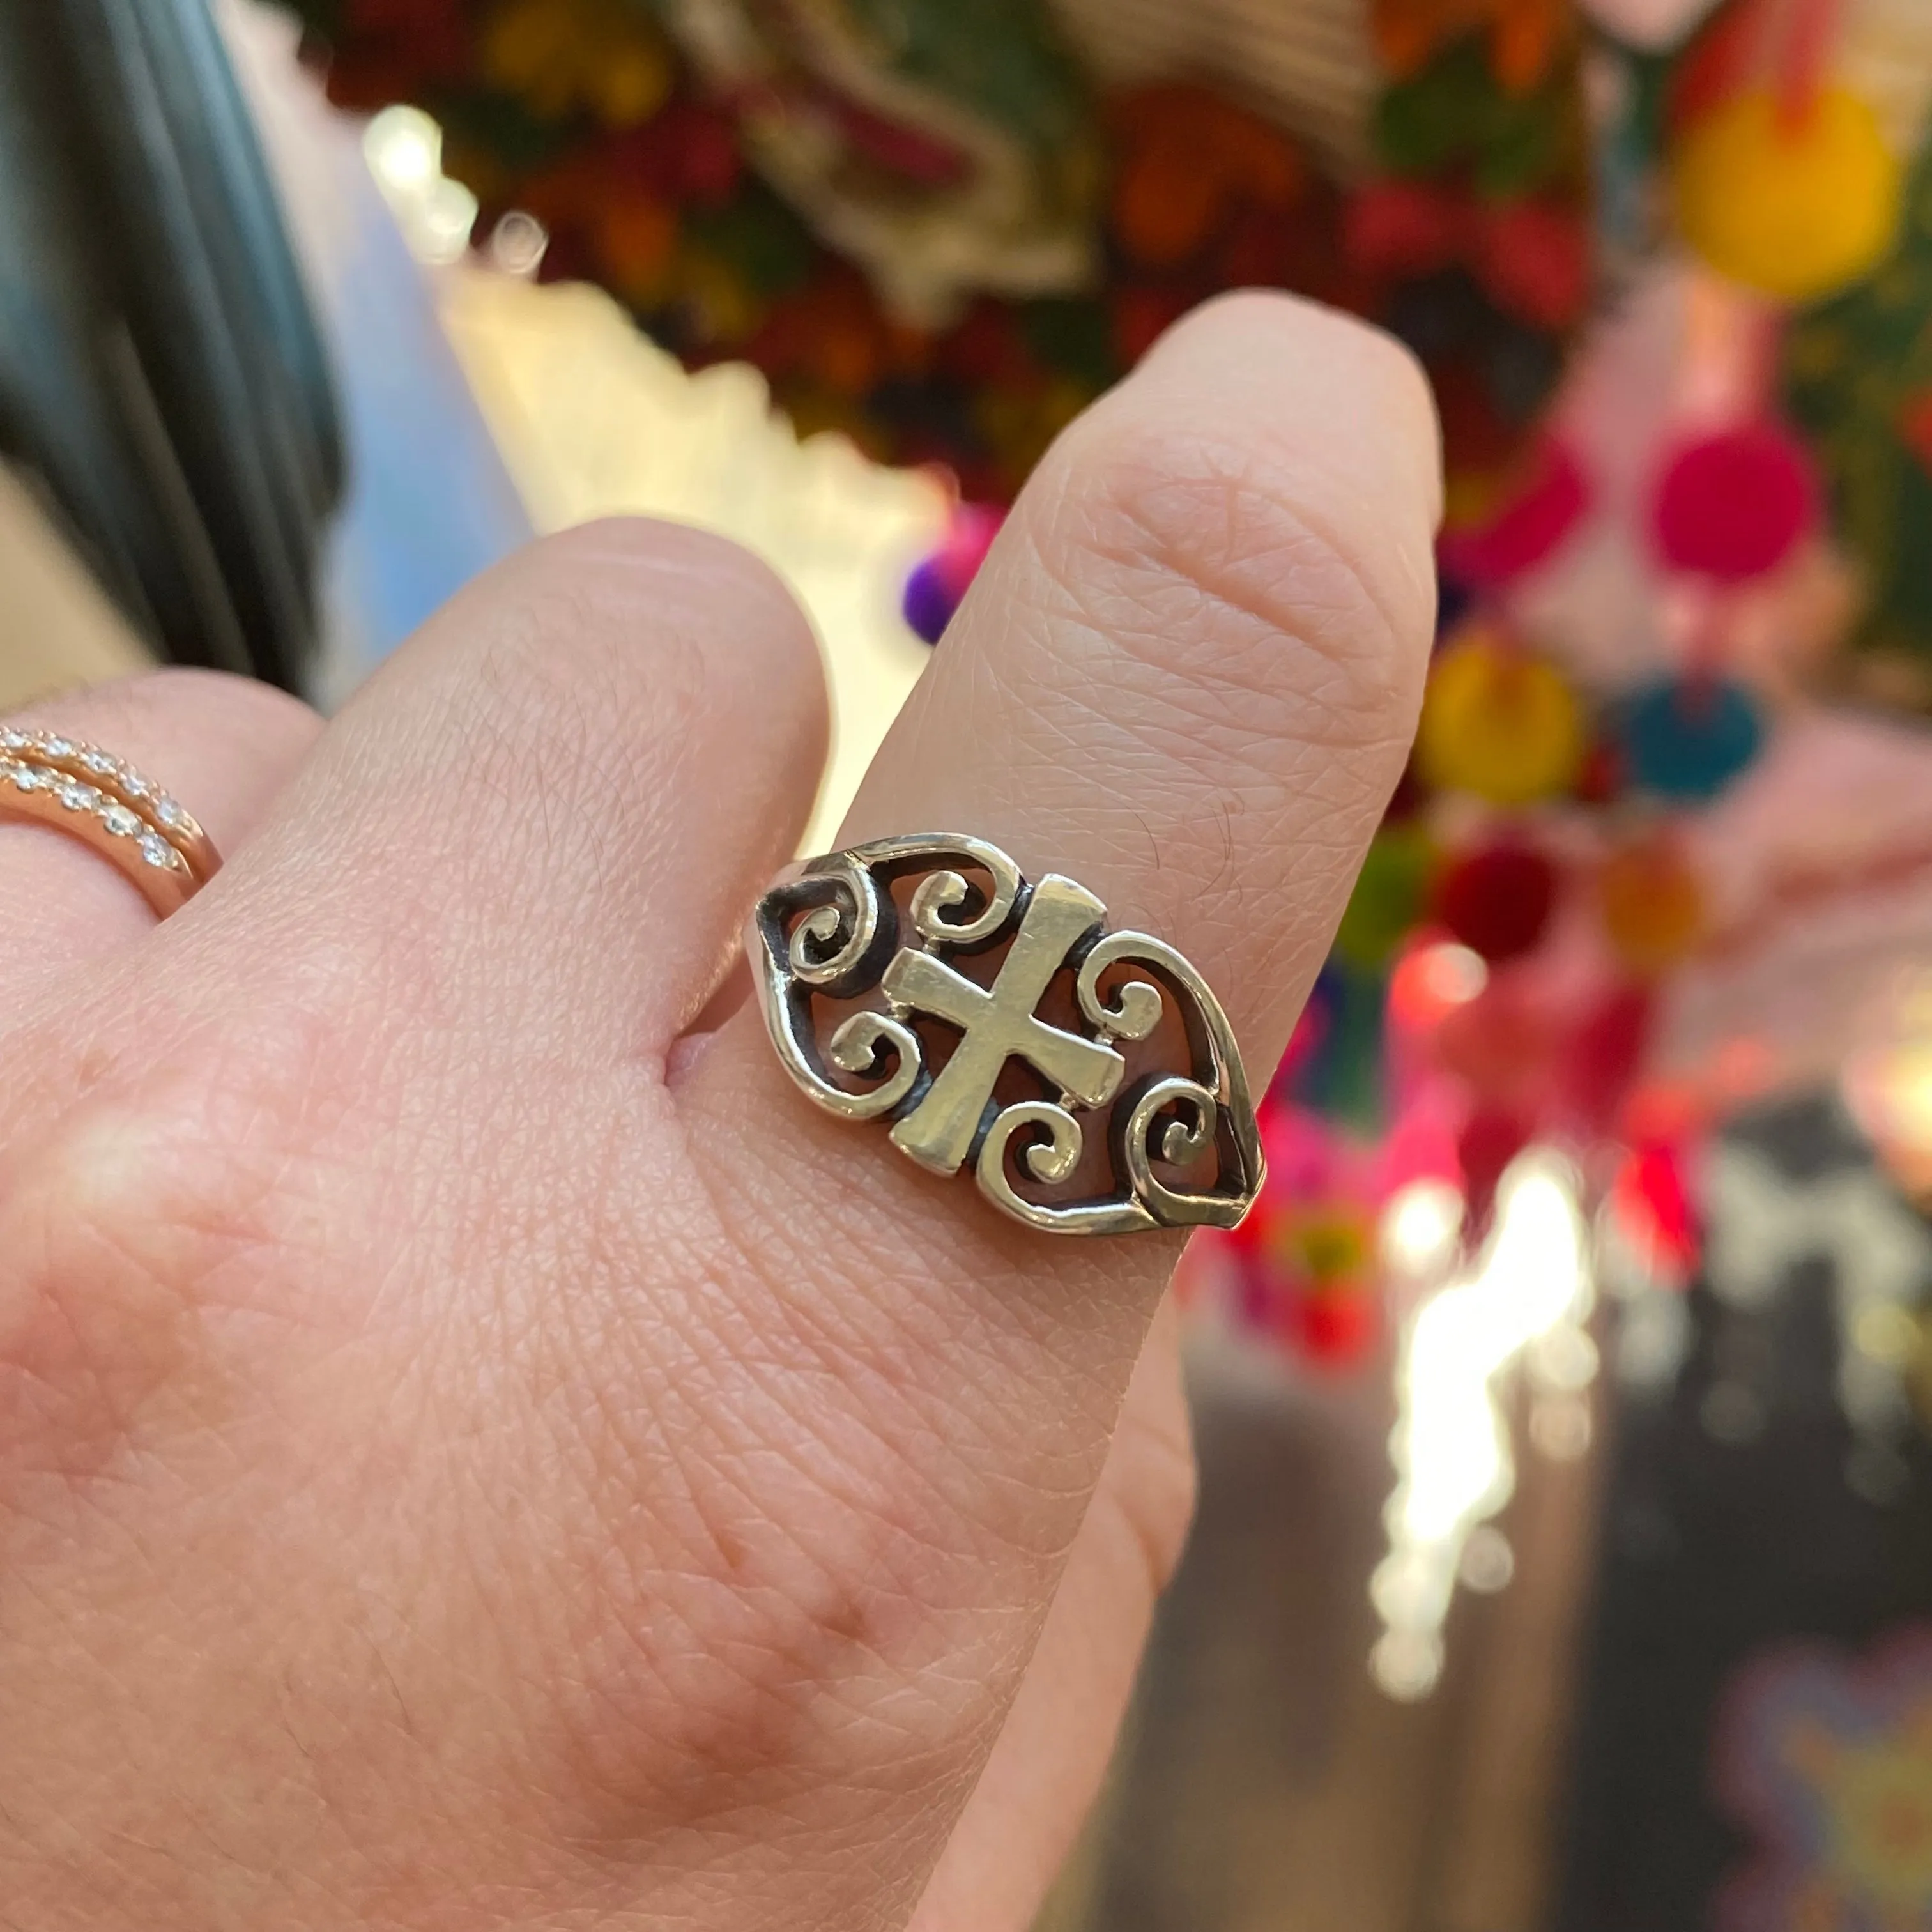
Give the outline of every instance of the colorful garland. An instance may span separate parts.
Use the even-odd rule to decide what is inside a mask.
[[[404,100],[426,107],[445,127],[445,167],[478,194],[487,218],[518,208],[549,231],[544,274],[600,281],[631,306],[650,334],[694,365],[725,358],[754,363],[802,432],[837,428],[882,461],[944,464],[968,501],[1006,502],[1059,428],[1127,370],[1170,320],[1216,290],[1240,284],[1288,287],[1377,318],[1412,341],[1437,380],[1454,469],[1490,488],[1547,398],[1591,292],[1584,144],[1574,91],[1573,24],[1551,0],[1444,9],[1382,0],[1376,20],[1394,74],[1370,130],[1378,171],[1346,192],[1323,178],[1302,142],[1244,106],[1189,82],[1096,92],[1034,5],[978,0],[975,34],[950,44],[941,32],[958,0],[903,0],[910,48],[868,93],[814,58],[801,9],[716,3],[706,10],[769,56],[754,74],[709,74],[644,0],[299,0],[336,102],[365,111]],[[925,238],[956,224],[959,252],[970,255],[986,178],[1010,160],[1038,244],[1028,260],[1072,262],[1064,292],[1030,296],[962,284],[922,303],[825,239],[913,206]],[[848,202],[826,210],[815,176],[790,201],[770,182],[813,140],[832,146]],[[849,0],[851,47],[864,47],[871,8]],[[1010,238],[986,278],[1024,274]],[[896,117],[872,104],[896,86],[906,101]]]

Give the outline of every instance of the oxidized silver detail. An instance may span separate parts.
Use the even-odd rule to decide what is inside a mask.
[[[1073,880],[1053,874],[1029,884],[1006,854],[982,840],[934,833],[885,838],[809,860],[790,871],[759,902],[747,944],[761,1009],[780,1060],[801,1090],[824,1110],[849,1120],[890,1121],[890,1138],[908,1159],[942,1176],[970,1167],[982,1193],[1012,1217],[1048,1232],[1095,1234],[1198,1225],[1234,1227],[1258,1193],[1264,1172],[1253,1106],[1238,1045],[1220,1004],[1193,966],[1166,942],[1135,931],[1106,932],[1102,903]],[[1183,1023],[1190,1064],[1185,1071],[1155,1070],[1126,1084],[1128,1061],[1117,1043],[1147,1041],[1171,1007]],[[1081,1165],[1090,1124],[1105,1132],[1114,1191],[1095,1198],[1052,1198]],[[1013,1061],[1032,1068],[1043,1096],[1000,1105],[994,1088]],[[1041,1017],[1041,1001],[1061,975],[1070,974],[1076,1021],[1071,1028]],[[938,1022],[957,1036],[943,1065],[930,1066],[918,1024]],[[969,976],[953,960],[1006,946],[989,984]],[[882,1000],[848,1012],[820,1042],[817,1001]],[[920,875],[902,914],[892,893],[894,881]],[[1102,994],[1102,977],[1116,967],[1138,969]],[[1199,1166],[1212,1150],[1212,1182],[1198,1185]],[[1022,1193],[1022,1179],[1046,1194]]]

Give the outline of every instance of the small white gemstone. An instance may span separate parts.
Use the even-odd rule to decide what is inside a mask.
[[[137,799],[144,798],[148,795],[151,789],[147,782],[131,769],[122,767],[118,778],[118,788],[128,796]]]
[[[71,812],[89,810],[100,802],[101,795],[95,788],[77,781],[68,781],[60,786],[57,795],[62,805]]]
[[[81,753],[79,761],[86,770],[100,775],[110,775],[115,771],[118,762],[112,754],[97,748],[89,748]]]
[[[186,823],[187,815],[183,808],[170,796],[164,795],[158,800],[154,808],[154,815],[162,824],[171,829],[178,829]]]
[[[20,751],[27,748],[30,742],[28,734],[11,728],[0,730],[0,749],[10,752]]]
[[[142,836],[139,842],[139,848],[145,861],[150,865],[161,868],[167,868],[176,862],[176,854],[170,843],[158,834],[150,832]]]
[[[118,837],[128,837],[135,835],[140,829],[142,822],[137,814],[123,805],[116,803],[110,806],[102,814],[103,821],[110,832]]]
[[[41,747],[50,757],[63,758],[72,756],[75,748],[71,741],[61,736],[49,736],[40,740]]]
[[[38,790],[51,782],[51,776],[38,767],[26,764],[16,765],[10,775],[11,781],[18,789],[26,791]]]

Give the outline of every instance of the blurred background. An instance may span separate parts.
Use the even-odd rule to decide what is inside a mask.
[[[1242,1229],[1196,1240],[1183,1273],[1203,1502],[1100,1807],[1046,1916],[1055,1932],[1924,1932],[1932,1922],[1932,6],[1925,0],[0,0],[0,706],[162,658],[229,666],[334,704],[454,586],[533,533],[620,510],[705,524],[766,556],[813,614],[834,692],[835,752],[812,835],[824,840],[1029,470],[1057,431],[1190,304],[1231,286],[1289,288],[1372,318],[1410,344],[1436,386],[1449,472],[1438,638],[1417,748],[1263,1116],[1270,1180]]]

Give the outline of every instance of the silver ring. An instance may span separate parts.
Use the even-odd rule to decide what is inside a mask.
[[[998,848],[968,836],[926,833],[882,839],[808,860],[788,870],[758,902],[747,944],[761,1008],[779,1060],[801,1090],[824,1110],[850,1122],[890,1123],[889,1138],[908,1159],[943,1177],[970,1168],[982,1194],[1016,1220],[1047,1232],[1092,1235],[1240,1222],[1260,1190],[1264,1171],[1252,1102],[1238,1047],[1221,1006],[1196,969],[1175,949],[1149,934],[1106,929],[1106,907],[1090,891],[1057,874],[1030,883]]]

